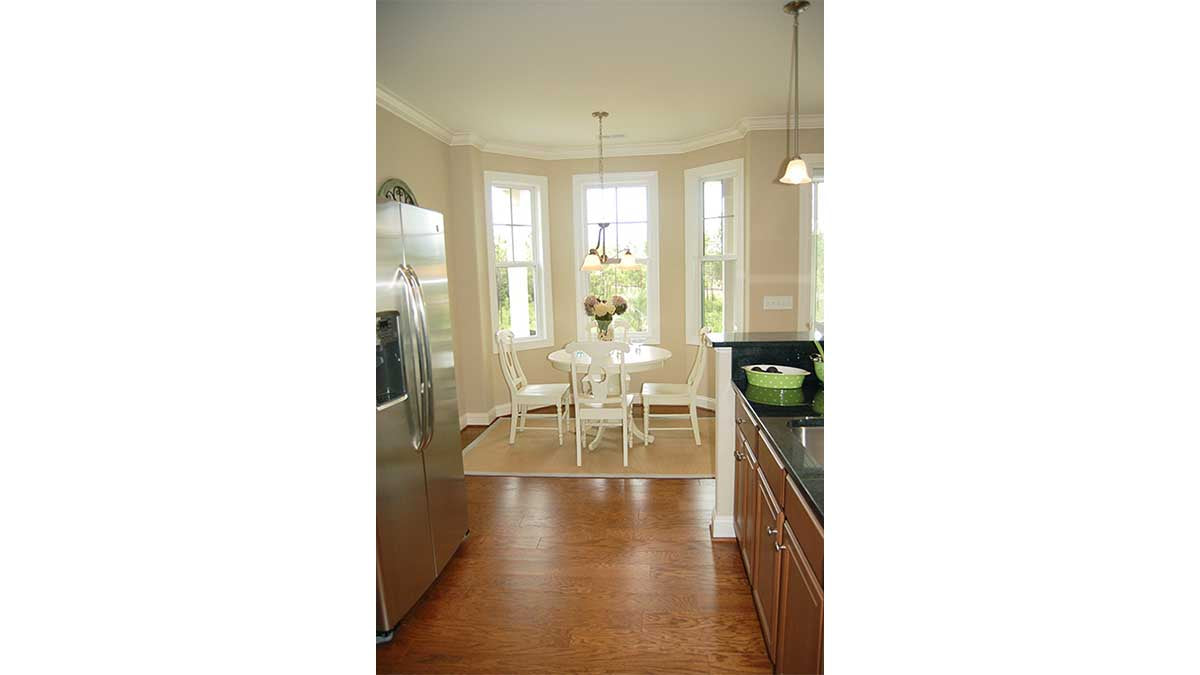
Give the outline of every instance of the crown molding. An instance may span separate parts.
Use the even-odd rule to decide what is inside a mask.
[[[427,114],[403,100],[386,88],[377,83],[376,92],[376,101],[377,105],[415,126],[430,135],[445,143],[449,144],[454,136],[453,132]]]
[[[455,132],[381,85],[376,85],[376,101],[379,106],[450,146],[472,146],[483,152],[543,160],[590,159],[597,156],[595,145],[536,145],[486,139],[473,131]],[[645,143],[622,143],[606,145],[606,156],[616,157],[681,154],[741,139],[751,131],[788,129],[788,115],[744,117],[731,128],[683,140]],[[799,115],[799,127],[803,129],[818,129],[824,127],[823,114]]]

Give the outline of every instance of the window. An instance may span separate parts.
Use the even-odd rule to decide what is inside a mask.
[[[809,315],[806,319],[801,313],[799,330],[813,329],[824,332],[824,234],[821,219],[822,198],[824,197],[824,167],[823,154],[801,154],[810,170],[812,181],[808,186],[808,199],[801,202],[801,220],[802,232],[807,219],[810,237],[801,239],[801,260],[808,260],[810,275],[801,275],[801,297],[805,297],[804,283],[808,283],[807,294],[809,301]]]
[[[619,259],[622,252],[629,247],[640,266],[633,270],[620,270],[613,266],[601,272],[578,272],[576,290],[577,335],[586,336],[591,322],[582,308],[582,300],[588,293],[604,299],[619,294],[628,301],[629,308],[622,318],[630,322],[630,337],[639,337],[649,343],[656,343],[660,340],[658,294],[658,193],[657,172],[605,174],[605,188],[601,189],[598,174],[574,175],[575,269],[580,267],[588,250],[596,245],[600,223],[611,223],[605,234],[606,251],[610,258]]]
[[[820,216],[820,199],[824,180],[817,180],[815,176],[812,184],[812,206],[813,294],[812,302],[813,312],[813,324],[816,329],[823,330],[824,322],[824,244]]]
[[[549,285],[549,245],[545,220],[548,214],[546,177],[494,172],[484,172],[486,210],[488,224],[490,292],[493,333],[504,328],[514,332],[514,344],[517,349],[529,349],[553,345],[551,309],[552,301]]]
[[[742,271],[743,159],[738,159],[685,170],[685,254],[688,262],[686,298],[687,342],[697,345],[699,329],[704,325],[712,332],[730,332],[745,328],[742,316]]]

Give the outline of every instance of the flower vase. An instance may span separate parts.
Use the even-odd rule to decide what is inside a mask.
[[[600,319],[596,319],[596,322],[598,330],[598,339],[602,341],[611,341],[613,338],[610,328],[612,320],[611,318],[604,320]]]

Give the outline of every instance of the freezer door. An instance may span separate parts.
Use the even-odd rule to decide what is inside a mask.
[[[413,291],[406,283],[403,273],[403,241],[399,227],[399,208],[392,204],[381,208],[377,214],[376,265],[376,378],[377,578],[377,631],[391,630],[431,584],[436,576],[422,453],[418,450],[421,438],[421,425],[414,389],[417,385],[415,360],[417,333],[414,327],[415,305]]]
[[[442,214],[402,203],[400,207],[404,236],[405,258],[419,285],[428,332],[427,342],[432,370],[432,422],[426,446],[423,451],[436,564],[439,574],[464,539],[468,527],[465,487],[454,372],[453,335],[444,242],[444,223]]]

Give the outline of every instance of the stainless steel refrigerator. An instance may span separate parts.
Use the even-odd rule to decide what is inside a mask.
[[[442,213],[390,201],[377,204],[376,269],[376,335],[377,543],[377,640],[385,639],[446,566],[467,533],[467,504],[458,423],[451,320]]]

